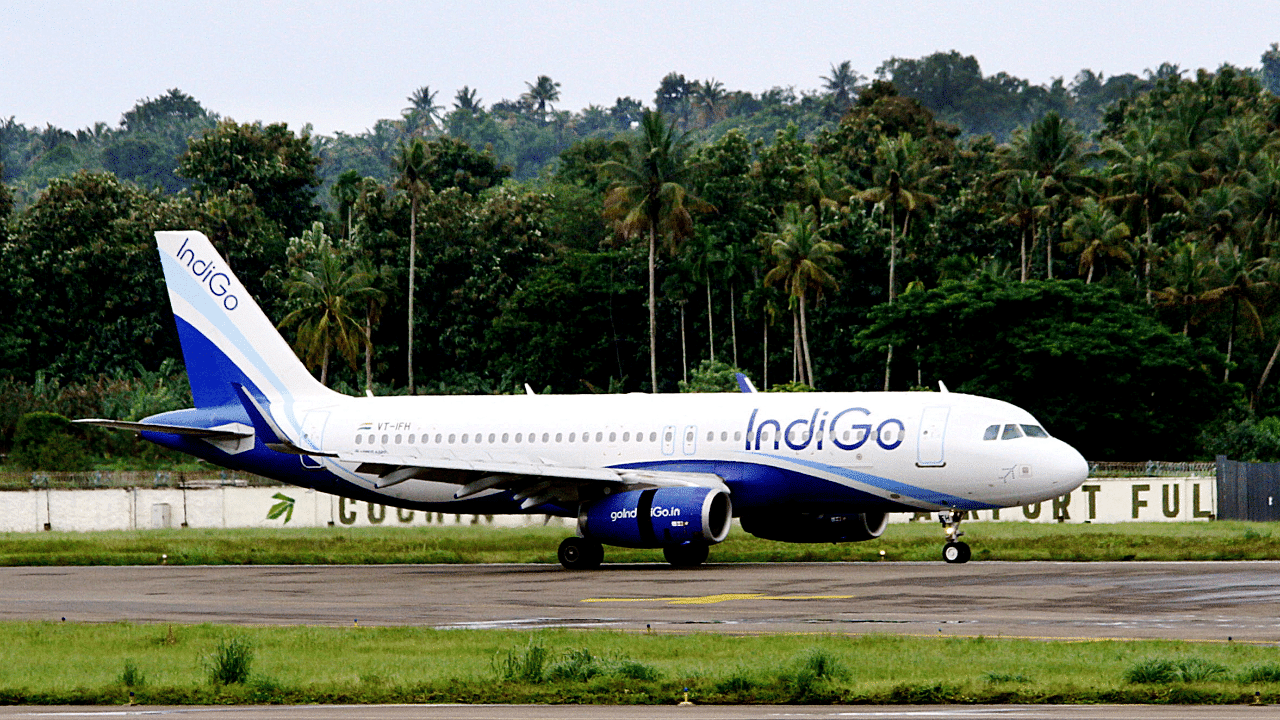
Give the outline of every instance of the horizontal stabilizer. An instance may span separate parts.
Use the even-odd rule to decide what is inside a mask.
[[[206,428],[165,424],[99,419],[78,419],[71,422],[136,432],[154,432],[186,436],[211,440],[230,440],[244,438],[253,436],[253,431],[244,426],[238,426],[243,429],[219,428]]]

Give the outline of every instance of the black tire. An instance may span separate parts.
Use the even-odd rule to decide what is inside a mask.
[[[960,564],[968,562],[971,557],[971,550],[968,544],[964,542],[949,542],[944,546],[943,557],[946,562],[952,564]]]
[[[559,546],[557,556],[563,567],[570,570],[590,570],[598,568],[601,564],[603,559],[603,546],[597,541],[591,539],[575,537],[565,538]]]
[[[683,545],[663,547],[663,554],[668,563],[675,567],[695,567],[705,563],[709,555],[709,546],[701,543],[688,543]]]

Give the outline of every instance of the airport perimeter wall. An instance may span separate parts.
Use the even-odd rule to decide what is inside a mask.
[[[189,487],[74,489],[47,488],[0,491],[0,532],[131,530],[159,528],[231,528],[471,525],[477,524],[512,527],[544,523],[546,516],[479,516],[413,511],[347,499],[292,486],[248,487],[222,486],[218,487]],[[1025,506],[969,512],[968,520],[997,521],[1092,523],[1206,521],[1217,517],[1217,489],[1214,477],[1092,478],[1075,491],[1058,499]],[[893,522],[934,519],[931,513],[896,513],[890,516]],[[551,522],[572,525],[573,521],[551,518]]]

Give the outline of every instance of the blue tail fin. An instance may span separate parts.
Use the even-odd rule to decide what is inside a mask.
[[[250,389],[270,402],[282,402],[339,397],[313,378],[205,236],[196,231],[163,231],[155,234],[196,407],[239,406],[242,402],[234,387],[238,384]]]

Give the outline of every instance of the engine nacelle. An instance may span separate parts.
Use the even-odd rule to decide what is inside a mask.
[[[774,512],[767,511],[742,516],[740,520],[743,530],[758,537],[776,541],[796,543],[828,543],[864,541],[879,537],[887,526],[888,513],[816,513],[792,511]]]
[[[731,505],[728,494],[724,490],[700,487],[666,487],[624,492],[585,504],[579,512],[578,527],[580,536],[616,546],[643,548],[667,547],[692,542],[714,544],[723,541],[728,533],[731,521]]]

